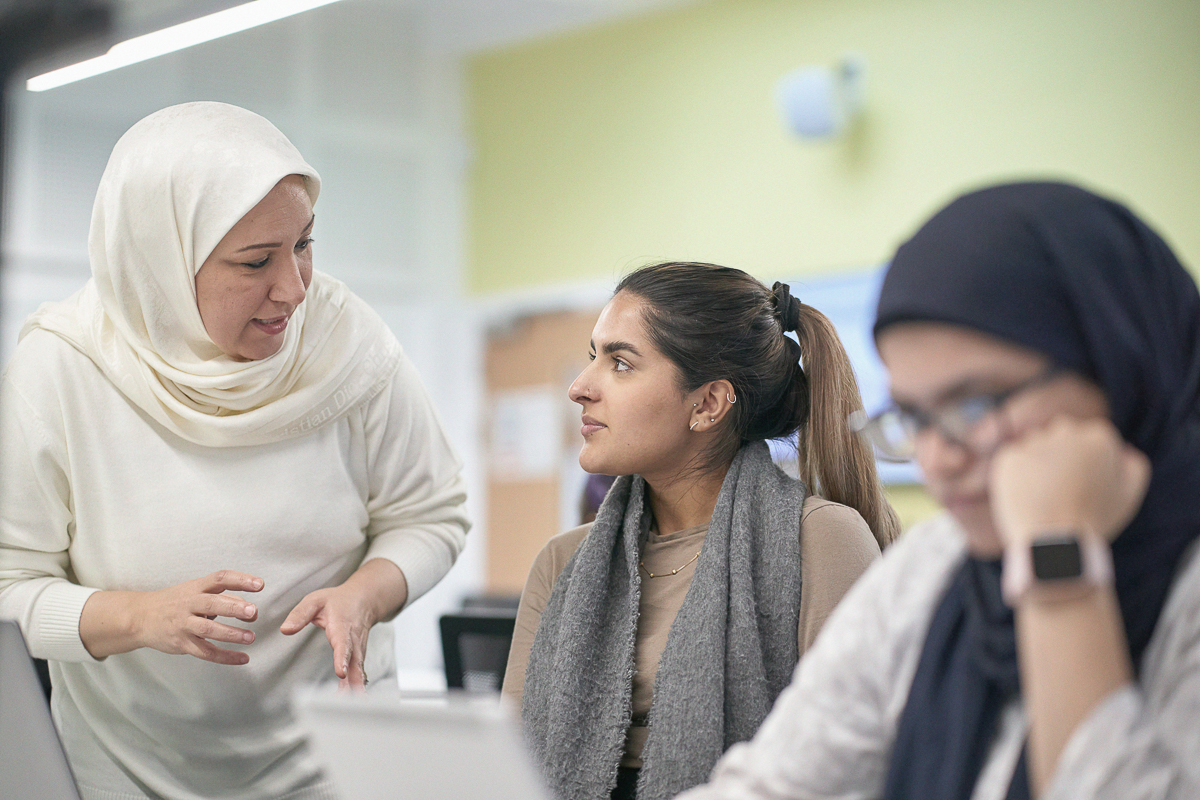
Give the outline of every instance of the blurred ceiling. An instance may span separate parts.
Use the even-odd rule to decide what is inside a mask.
[[[452,52],[465,53],[501,46],[594,23],[629,17],[667,7],[694,4],[698,0],[341,0],[348,3],[374,3],[423,9],[430,21],[433,46]],[[114,0],[114,42],[241,4],[244,0]]]

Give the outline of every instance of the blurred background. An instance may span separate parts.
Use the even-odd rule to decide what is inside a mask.
[[[423,688],[442,674],[437,617],[467,602],[518,595],[529,563],[548,537],[578,523],[584,476],[577,466],[578,414],[565,389],[585,362],[591,325],[622,273],[653,260],[705,260],[741,267],[763,279],[791,281],[793,294],[831,315],[854,357],[869,407],[882,403],[887,384],[871,349],[868,326],[880,268],[904,236],[950,197],[988,181],[1033,177],[1069,179],[1124,201],[1153,222],[1191,268],[1200,264],[1200,4],[1193,0],[1012,0],[1000,4],[971,0],[346,0],[55,89],[29,92],[26,78],[101,53],[113,43],[236,5],[229,0],[113,0],[108,32],[25,65],[8,84],[0,293],[0,360],[7,360],[23,320],[40,302],[65,298],[88,278],[87,229],[95,189],[114,141],[134,122],[160,107],[192,100],[219,100],[247,107],[275,122],[323,177],[315,262],[372,303],[394,330],[421,373],[466,464],[475,526],[463,557],[444,581],[397,620],[402,687]],[[892,497],[907,525],[936,511],[909,469],[887,471]]]

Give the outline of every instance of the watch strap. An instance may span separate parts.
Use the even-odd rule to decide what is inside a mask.
[[[1072,599],[1098,586],[1111,586],[1113,582],[1113,569],[1110,545],[1098,536],[1075,531],[1057,531],[1041,534],[1027,543],[1012,544],[1006,547],[1003,557],[1002,591],[1005,602],[1013,608],[1028,594],[1034,592],[1041,598],[1051,600]]]

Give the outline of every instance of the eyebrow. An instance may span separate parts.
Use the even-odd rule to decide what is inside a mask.
[[[610,354],[621,351],[627,351],[637,356],[641,355],[640,351],[633,345],[627,342],[619,341],[613,341],[605,344],[602,351],[606,354]],[[592,350],[595,351],[596,349],[594,341],[590,341],[589,343]]]
[[[234,251],[236,254],[250,250],[269,248],[277,248],[282,246],[282,242],[274,242],[272,243],[261,243],[249,245]],[[315,212],[301,233],[303,235],[311,231],[315,222]]]

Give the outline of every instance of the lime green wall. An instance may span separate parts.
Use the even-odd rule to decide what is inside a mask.
[[[1193,268],[1200,267],[1200,7],[1195,0],[762,0],[717,0],[474,57],[469,65],[470,123],[475,146],[470,215],[469,286],[475,294],[591,278],[610,279],[650,259],[682,258],[723,262],[766,276],[852,268],[880,262],[931,211],[961,189],[998,178],[1036,176],[1069,177],[1126,200],[1153,222]],[[849,49],[861,52],[868,61],[867,110],[860,127],[840,142],[806,143],[787,134],[773,106],[772,88],[779,75],[802,64],[829,64]]]

